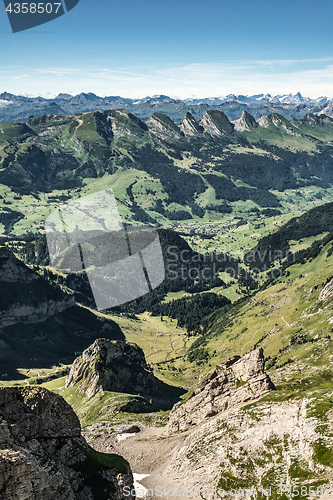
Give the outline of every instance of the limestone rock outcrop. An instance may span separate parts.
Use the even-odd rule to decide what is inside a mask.
[[[199,123],[207,133],[212,136],[220,136],[233,133],[234,129],[234,125],[228,119],[224,112],[216,110],[208,110],[204,115],[202,119]]]
[[[78,383],[78,390],[90,397],[94,396],[101,389],[106,391],[121,392],[132,394],[150,395],[154,393],[159,383],[159,382],[149,370],[142,350],[136,344],[132,344],[121,341],[112,341],[108,339],[97,339],[90,347],[85,350],[81,356],[76,359],[72,367],[66,382],[66,388],[71,387]]]
[[[81,435],[80,423],[75,413],[62,397],[43,388],[42,387],[10,387],[0,388],[0,490],[2,499],[33,500],[73,500],[77,499],[86,500],[104,499],[121,500],[125,498],[123,487],[127,486],[132,489],[133,477],[128,463],[120,456],[99,453],[91,448]]]
[[[281,115],[277,113],[273,113],[273,114],[261,116],[257,121],[260,127],[268,128],[270,127],[282,130],[288,134],[296,137],[300,137],[302,135],[298,131],[297,127],[295,126],[289,121]]]
[[[325,286],[322,290],[319,296],[319,301],[326,301],[331,299],[332,297],[333,299],[333,277]]]
[[[120,138],[129,137],[133,139],[142,137],[148,129],[147,125],[131,113],[124,109],[117,109],[113,110],[107,111],[101,113],[96,111],[94,114],[94,118],[99,130],[100,135],[110,142],[111,138]]]
[[[258,127],[259,126],[254,117],[244,110],[242,114],[241,118],[240,118],[234,122],[235,128],[235,130],[241,132],[246,131],[250,131]]]
[[[20,260],[6,247],[2,246],[0,251],[0,378],[5,381],[9,374],[18,367],[36,368],[36,361],[40,367],[59,363],[60,359],[65,359],[68,363],[73,360],[76,352],[80,352],[88,346],[98,337],[103,336],[115,339],[125,339],[118,325],[111,320],[98,316],[91,311],[76,304],[74,294],[66,288],[48,278],[48,272],[28,267]]]
[[[155,135],[162,140],[171,141],[179,140],[185,136],[178,126],[166,115],[162,113],[154,113],[146,122],[149,129],[151,133]]]
[[[187,112],[184,118],[181,122],[179,126],[180,130],[185,134],[183,135],[190,137],[194,137],[202,134],[203,132],[203,128],[202,128],[191,114],[191,113]]]
[[[6,282],[25,281],[33,281],[38,279],[38,275],[31,270],[15,257],[13,253],[5,246],[0,246],[0,266],[1,280]]]
[[[288,484],[297,488],[299,484],[305,484],[308,478],[325,483],[330,482],[331,468],[323,466],[315,452],[318,439],[328,447],[332,442],[332,410],[324,417],[326,426],[324,432],[321,418],[314,418],[310,409],[315,400],[297,399],[280,402],[259,401],[249,407],[237,408],[223,413],[195,428],[185,435],[179,436],[179,446],[176,446],[164,473],[166,478],[177,478],[177,485],[170,481],[167,486],[174,489],[184,484],[190,484],[193,492],[191,499],[200,500],[209,496],[200,495],[199,491],[211,491],[214,486],[223,491],[214,498],[246,500],[253,496],[248,493],[253,487],[255,499],[273,498],[269,495],[261,495],[263,485],[267,483],[267,490],[272,485],[271,492],[278,491],[278,486]],[[243,495],[238,493],[242,488],[246,488]],[[147,482],[145,487],[150,488],[152,483]],[[264,482],[269,477],[269,483]]]
[[[264,373],[264,360],[263,351],[261,348],[247,354],[243,357],[235,356],[217,366],[208,377],[185,403],[177,403],[172,410],[168,424],[168,428],[174,430],[183,430],[192,425],[196,425],[221,412],[258,398],[262,396],[275,388],[269,376]]]

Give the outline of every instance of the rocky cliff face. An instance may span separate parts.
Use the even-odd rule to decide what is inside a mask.
[[[200,124],[207,133],[212,136],[220,136],[234,132],[234,125],[232,124],[224,113],[220,111],[211,111],[207,111],[200,122]]]
[[[265,115],[259,118],[257,122],[261,127],[267,128],[272,127],[284,132],[288,134],[293,136],[300,137],[301,135],[298,131],[297,127],[296,127],[290,122],[285,118],[277,113],[273,113],[273,114],[266,116]]]
[[[117,455],[101,454],[89,447],[82,436],[79,420],[72,409],[62,397],[39,387],[26,387],[22,388],[0,388],[0,439],[2,446],[0,461],[0,490],[2,499],[33,500],[72,500],[77,499],[84,500],[105,499],[124,500],[123,488],[128,485],[132,489],[133,477],[127,462]]]
[[[168,116],[161,113],[154,113],[146,122],[150,131],[159,138],[163,140],[170,141],[178,140],[184,137],[183,133],[177,126]]]
[[[208,377],[195,392],[192,397],[184,403],[177,403],[172,410],[168,424],[169,430],[183,430],[191,426],[202,422],[218,413],[258,398],[270,391],[274,389],[274,385],[271,381],[268,375],[264,373],[264,358],[262,349],[258,349],[242,357],[236,356],[217,366]]]
[[[113,138],[117,139],[123,137],[127,136],[131,138],[142,137],[148,128],[145,123],[132,114],[122,108],[117,110],[107,111],[99,115],[104,116],[104,120],[106,119],[106,123],[104,122],[104,132],[103,136],[110,140]]]
[[[325,286],[322,290],[319,296],[319,301],[326,301],[330,300],[333,296],[333,277]]]
[[[46,366],[56,363],[62,358],[66,358],[69,362],[74,359],[74,353],[84,349],[99,336],[103,336],[116,339],[123,339],[124,337],[119,327],[112,321],[97,316],[92,312],[77,305],[73,294],[67,293],[59,286],[49,281],[28,267],[15,257],[13,253],[5,247],[0,247],[0,356],[1,360],[0,377],[11,373],[19,366],[31,367]]]
[[[29,322],[45,320],[49,316],[62,312],[75,304],[74,296],[63,294],[59,288],[54,287],[41,278],[38,274],[18,260],[10,250],[5,247],[0,247],[0,280],[1,284],[0,297],[0,328],[15,324],[19,322]]]
[[[0,270],[1,280],[5,282],[9,282],[22,281],[26,282],[33,281],[38,279],[38,275],[35,273],[16,258],[14,255],[7,247],[1,246],[0,249]]]
[[[214,497],[230,500],[236,497],[240,499],[249,499],[251,495],[243,489],[253,490],[251,498],[279,498],[285,496],[278,493],[282,484],[286,496],[288,486],[300,489],[303,484],[315,484],[314,491],[318,484],[323,484],[323,491],[330,497],[329,491],[332,469],[318,453],[318,442],[327,453],[332,445],[332,409],[327,414],[324,427],[321,421],[312,417],[315,401],[300,399],[280,403],[264,402],[257,402],[249,408],[235,408],[195,428],[180,440],[164,469],[163,475],[168,479],[167,487],[174,487],[185,484],[193,487],[193,500],[200,500],[199,488],[208,491],[215,487],[222,492]],[[149,482],[145,487],[153,487]],[[207,495],[204,498],[214,498]]]
[[[106,339],[97,339],[89,348],[84,351],[82,355],[75,360],[66,383],[66,388],[71,387],[78,383],[78,390],[90,397],[94,395],[100,390],[129,393],[132,394],[150,395],[154,393],[159,382],[148,369],[143,351],[137,345],[119,341],[113,341]]]
[[[259,126],[255,119],[246,111],[243,111],[241,118],[240,118],[234,122],[235,128],[235,130],[241,132],[246,131],[250,131],[258,127]]]
[[[35,306],[24,304],[14,304],[8,309],[0,314],[0,327],[4,327],[13,325],[19,322],[25,323],[29,323],[46,320],[49,316],[53,316],[64,311],[75,304],[74,297],[64,297],[63,300],[53,301],[55,300],[47,300]]]
[[[183,135],[190,137],[194,137],[199,135],[203,133],[203,129],[198,123],[195,119],[190,113],[186,113],[185,117],[184,118],[181,122],[179,126],[180,130],[185,134]]]

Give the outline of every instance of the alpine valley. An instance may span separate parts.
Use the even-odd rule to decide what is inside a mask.
[[[332,498],[333,464],[333,123],[332,101],[327,98],[307,99],[298,94],[286,96],[261,95],[176,101],[164,95],[138,100],[82,94],[73,97],[63,93],[53,100],[25,97],[4,93],[0,95],[0,444],[0,498],[6,500],[119,499],[163,496],[198,499],[219,498]],[[66,203],[109,188],[113,190],[123,222],[129,227],[151,226],[158,231],[166,271],[164,282],[143,297],[114,308],[97,311],[86,273],[52,268],[44,230],[46,217]]]

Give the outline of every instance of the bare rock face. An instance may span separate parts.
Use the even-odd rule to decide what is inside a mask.
[[[37,357],[40,363],[58,363],[59,359],[66,358],[68,362],[73,359],[75,352],[83,350],[99,336],[105,336],[110,338],[123,339],[124,335],[118,325],[113,321],[98,316],[91,311],[76,304],[74,294],[49,279],[47,272],[42,276],[15,257],[13,253],[5,247],[0,247],[0,378],[6,379],[9,373],[20,367],[35,368],[35,362]]]
[[[251,115],[246,111],[244,110],[241,117],[237,121],[236,119],[234,123],[235,127],[235,130],[242,132],[243,131],[250,131],[258,127],[258,124],[252,115]]]
[[[112,110],[101,113],[95,113],[94,116],[96,121],[97,116],[104,118],[98,122],[104,125],[104,137],[110,139],[111,137],[118,138],[130,137],[132,139],[138,138],[142,137],[148,128],[144,122],[143,122],[131,113],[124,109],[115,109],[117,110]]]
[[[217,366],[208,377],[195,392],[193,396],[184,403],[177,403],[172,410],[168,424],[168,428],[174,430],[183,430],[188,428],[189,426],[198,424],[219,413],[236,406],[258,398],[275,388],[268,375],[264,373],[264,358],[262,349],[258,349],[247,354],[241,358],[236,356]]]
[[[184,133],[185,136],[191,137],[201,135],[203,132],[203,128],[202,128],[191,114],[191,113],[187,112],[184,118],[181,122],[179,126],[180,130]]]
[[[43,388],[9,388],[0,388],[0,417],[10,425],[10,433],[16,439],[23,437],[27,439],[71,437],[79,437],[81,434],[81,428],[78,418],[72,409],[63,398]]]
[[[300,474],[307,472],[309,478],[330,483],[331,468],[323,466],[315,453],[316,443],[320,440],[330,446],[332,441],[332,410],[328,411],[325,430],[321,430],[323,426],[321,419],[314,418],[310,409],[316,400],[297,399],[283,402],[272,402],[258,401],[249,408],[235,408],[229,412],[225,412],[195,428],[179,441],[180,445],[175,448],[165,472],[166,478],[176,476],[179,484],[190,484],[194,491],[193,500],[204,498],[223,498],[227,500],[237,499],[248,500],[253,497],[258,499],[273,498],[269,495],[261,495],[261,489],[265,479],[269,476],[268,491],[271,484],[271,492],[277,491],[280,485],[290,484],[293,489],[293,485],[305,484],[308,479],[300,478],[295,473],[295,464],[302,463],[302,468],[296,470]],[[212,491],[214,486],[226,492],[212,497],[196,494],[200,490]],[[254,495],[237,493],[244,487],[249,493],[253,487]],[[230,478],[232,478],[232,484],[237,494],[230,494]],[[175,488],[175,484],[169,486]]]
[[[35,273],[16,258],[14,255],[7,247],[1,246],[0,249],[0,267],[1,281],[7,282],[24,281],[32,281],[38,279],[38,275]]]
[[[5,247],[0,247],[0,329],[21,322],[29,323],[36,321],[43,321],[49,316],[62,312],[74,305],[75,301],[73,296],[64,294],[60,290],[52,286],[44,280],[34,271],[17,259],[11,251]]]
[[[273,113],[273,114],[261,116],[257,121],[260,126],[265,128],[272,127],[276,127],[277,129],[281,129],[288,134],[294,136],[299,137],[302,135],[297,131],[297,127],[295,126],[289,121],[281,115],[277,113]]]
[[[332,297],[333,299],[333,277],[325,286],[322,290],[319,296],[319,301],[326,301],[331,299]]]
[[[154,113],[146,122],[149,129],[152,133],[162,140],[171,141],[179,140],[184,137],[184,134],[170,118],[162,113]]]
[[[108,339],[97,339],[92,345],[83,352],[82,356],[77,358],[72,366],[70,373],[66,382],[66,388],[71,387],[78,383],[78,390],[90,397],[94,395],[100,390],[129,393],[130,394],[150,394],[154,393],[159,381],[154,376],[148,369],[143,351],[136,344],[132,344],[121,341],[112,341]]]
[[[232,124],[224,113],[224,112],[216,110],[208,110],[205,114],[199,124],[202,126],[205,131],[212,136],[221,136],[225,134],[233,133],[234,129],[234,125]]]
[[[81,434],[80,423],[75,413],[62,397],[40,387],[33,387],[0,388],[0,440],[1,444],[0,467],[0,486],[1,498],[23,500],[29,499],[34,500],[72,500],[77,499],[84,500],[104,499],[123,500],[125,497],[123,489],[127,485],[132,491],[133,477],[127,462],[119,456],[99,453],[89,447]]]

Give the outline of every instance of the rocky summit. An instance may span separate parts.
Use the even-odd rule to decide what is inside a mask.
[[[100,390],[129,393],[130,394],[153,394],[156,390],[159,382],[149,370],[142,350],[136,344],[132,344],[121,341],[113,341],[106,339],[97,339],[89,348],[84,351],[82,355],[75,360],[66,383],[66,388],[71,387],[78,383],[78,390],[90,397],[94,395]]]
[[[133,477],[128,463],[120,456],[100,453],[92,449],[81,435],[80,423],[75,413],[62,397],[40,387],[28,387],[0,388],[0,440],[1,444],[0,467],[0,495],[2,499],[61,500],[92,500],[97,498],[101,500],[120,500],[124,498],[124,487],[128,486],[132,490]]]
[[[258,398],[262,396],[275,388],[269,376],[264,373],[264,360],[263,349],[260,348],[247,354],[243,357],[235,356],[218,365],[185,403],[177,403],[172,410],[168,424],[169,429],[176,430],[184,430],[193,425],[198,424],[218,414],[218,413]]]

